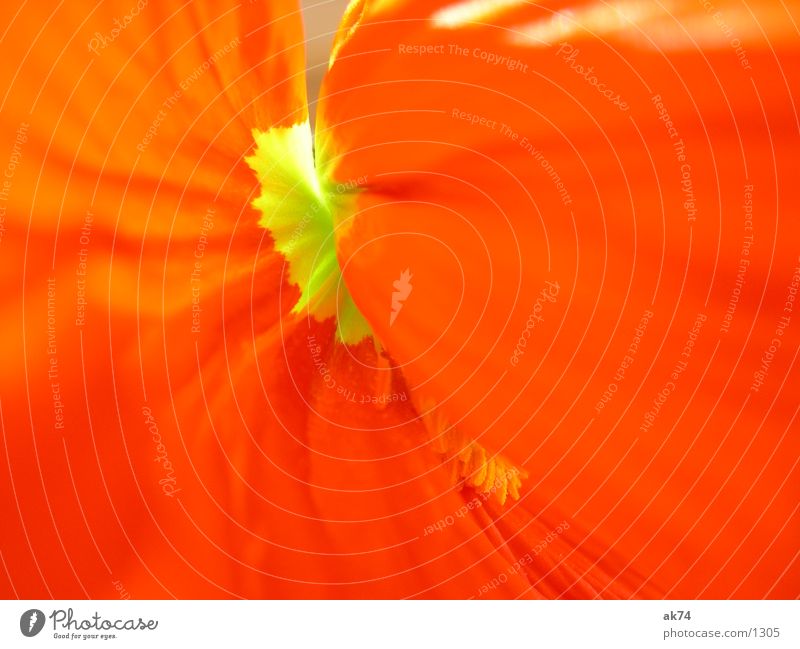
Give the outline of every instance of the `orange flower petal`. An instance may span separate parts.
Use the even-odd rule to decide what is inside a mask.
[[[318,148],[324,172],[340,183],[362,179],[354,211],[341,217],[337,252],[351,296],[405,376],[413,394],[457,430],[527,471],[529,488],[569,520],[578,519],[595,541],[626,559],[617,587],[629,572],[650,576],[655,592],[672,597],[784,597],[797,595],[797,442],[790,433],[795,420],[797,330],[791,300],[797,284],[798,193],[791,183],[798,54],[787,36],[785,9],[767,5],[746,16],[730,7],[731,33],[696,3],[670,3],[671,12],[632,2],[643,13],[624,15],[606,3],[580,3],[569,13],[555,14],[564,4],[464,2],[484,12],[455,28],[428,20],[453,3],[384,2],[360,18],[360,25],[341,48],[323,88]],[[393,286],[408,268],[414,285],[398,312],[392,302]],[[635,585],[628,594],[648,592]]]
[[[3,116],[13,162],[3,193],[2,252],[9,289],[2,298],[3,332],[8,342],[0,379],[0,404],[8,474],[2,490],[3,511],[9,513],[2,553],[11,565],[8,584],[22,597],[112,595],[114,580],[140,573],[154,580],[133,596],[190,592],[166,579],[149,549],[175,540],[162,536],[163,516],[176,517],[175,477],[190,476],[174,403],[205,365],[217,367],[226,360],[225,335],[236,341],[233,360],[236,364],[253,332],[264,333],[284,313],[278,301],[285,269],[249,206],[258,184],[243,159],[253,146],[251,131],[306,116],[301,20],[296,3],[247,4],[142,3],[135,15],[104,4],[90,12],[63,4],[55,12],[30,2],[14,12],[2,45],[5,62]],[[208,587],[210,581],[199,576],[208,566],[179,560],[173,563]],[[190,407],[201,411],[203,400],[198,397]]]

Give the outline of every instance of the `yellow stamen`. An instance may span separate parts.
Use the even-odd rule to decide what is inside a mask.
[[[477,493],[485,498],[493,497],[500,505],[504,505],[509,495],[514,500],[519,500],[522,479],[527,477],[527,472],[499,454],[490,456],[481,444],[467,438],[454,427],[451,427],[440,413],[429,407],[421,411],[433,413],[424,415],[423,419],[432,438],[431,443],[435,451],[442,456],[444,462],[449,468],[454,483],[474,489]]]

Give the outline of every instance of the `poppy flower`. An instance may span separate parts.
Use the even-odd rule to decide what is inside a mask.
[[[3,186],[0,195],[4,351],[0,383],[3,469],[0,593],[21,598],[436,597],[456,598],[583,597],[761,598],[799,595],[797,419],[800,257],[796,173],[798,57],[795,10],[784,3],[470,0],[353,0],[336,34],[312,124],[307,101],[302,16],[296,2],[131,2],[92,6],[23,4],[7,9],[2,41]]]

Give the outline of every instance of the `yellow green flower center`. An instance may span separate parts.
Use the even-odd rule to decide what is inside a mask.
[[[336,253],[337,224],[349,201],[330,179],[319,177],[315,164],[310,123],[306,121],[289,127],[276,127],[265,131],[253,130],[257,149],[245,160],[257,175],[261,184],[261,192],[252,205],[262,213],[258,224],[270,231],[275,243],[275,249],[284,255],[288,265],[288,280],[299,287],[301,295],[292,311],[296,313],[305,313],[319,320],[337,318],[337,339],[347,344],[356,344],[372,334],[371,328],[354,303],[343,278]],[[345,193],[351,195],[354,190],[348,188]]]

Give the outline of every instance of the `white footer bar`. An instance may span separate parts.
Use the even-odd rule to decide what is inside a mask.
[[[245,647],[339,647],[373,649],[443,647],[475,648],[498,647],[612,647],[644,649],[652,647],[800,647],[800,604],[796,601],[645,601],[623,602],[587,601],[224,601],[113,601],[0,601],[0,647],[133,647],[145,649],[224,646],[230,649]]]

